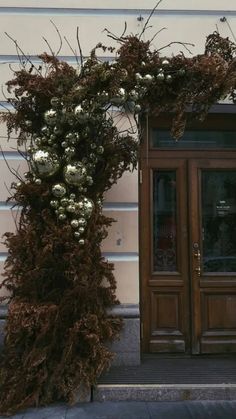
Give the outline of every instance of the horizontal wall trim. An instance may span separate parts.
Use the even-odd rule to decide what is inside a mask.
[[[7,160],[9,159],[14,160],[25,161],[25,160],[22,156],[21,154],[16,151],[5,151],[1,152],[0,150],[0,160],[3,160],[3,162],[5,158]]]
[[[111,262],[124,262],[139,261],[139,257],[138,253],[134,252],[128,252],[122,253],[115,252],[104,252],[102,255],[106,258]]]
[[[37,7],[0,7],[0,14],[28,15],[64,15],[73,16],[107,16],[114,15],[119,16],[136,15],[140,16],[144,15],[147,17],[153,9],[138,9],[134,8],[128,9],[120,9],[98,8],[100,9],[92,8],[67,8]],[[158,8],[154,13],[154,15],[202,15],[200,16],[209,15],[217,16],[228,15],[236,15],[236,10],[202,10],[196,9],[192,10],[186,9],[162,9]]]
[[[118,211],[116,212],[123,211],[125,212],[130,211],[138,211],[138,203],[104,203],[103,210],[104,211]],[[0,201],[0,211],[3,210],[9,210],[13,207],[14,203],[12,202],[10,202]],[[14,208],[16,210],[20,208],[17,204]]]
[[[104,252],[102,255],[111,262],[126,262],[139,261],[139,257],[138,253],[134,252],[121,253],[115,252],[117,253],[109,252]],[[8,253],[7,252],[4,252],[0,253],[0,262],[4,262],[6,259],[8,255]]]
[[[138,211],[138,203],[128,203],[124,202],[118,203],[114,203],[106,202],[105,204],[104,202],[103,210],[106,211]]]
[[[11,210],[14,204],[13,202],[9,203],[11,202],[0,201],[0,211],[7,210]],[[14,208],[16,210],[18,210],[20,208],[17,204]]]
[[[140,313],[139,304],[118,304],[120,305],[115,305],[111,307],[111,308],[107,310],[107,314],[111,316],[119,316],[125,318],[138,318],[140,317]]]
[[[19,59],[18,55],[0,55],[0,64],[10,64],[14,63],[18,64],[19,63]],[[76,65],[77,64],[76,57],[67,55],[63,56],[62,55],[58,55],[57,57],[60,61],[64,61],[68,63]],[[32,55],[27,55],[27,58],[34,64],[40,64],[42,61],[38,56]],[[114,59],[114,56],[97,56],[97,59],[103,62],[106,61],[110,61]],[[20,58],[24,59],[24,57],[20,55]]]

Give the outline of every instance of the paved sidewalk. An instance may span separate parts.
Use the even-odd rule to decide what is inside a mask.
[[[187,401],[185,402],[104,402],[84,403],[71,407],[62,404],[43,408],[31,409],[10,417],[16,419],[211,419],[236,419],[236,401]],[[0,415],[0,419],[7,418]]]

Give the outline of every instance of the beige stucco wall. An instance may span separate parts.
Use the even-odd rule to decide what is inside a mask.
[[[67,37],[76,48],[75,32],[78,25],[80,29],[80,38],[84,55],[87,55],[98,41],[112,46],[113,41],[107,38],[103,31],[105,27],[117,34],[121,34],[126,21],[128,26],[128,33],[139,33],[142,29],[146,19],[156,2],[152,0],[122,0],[118,2],[113,0],[62,0],[55,1],[45,0],[38,2],[31,0],[0,0],[0,84],[2,85],[13,76],[9,66],[9,61],[17,69],[17,56],[14,45],[3,32],[8,32],[13,38],[18,40],[25,53],[31,55],[33,61],[37,61],[36,55],[48,49],[42,37],[46,37],[56,51],[58,44],[58,39],[55,31],[50,22],[50,18],[57,25],[62,35]],[[115,265],[115,271],[118,287],[117,293],[121,303],[139,303],[138,216],[138,185],[137,172],[125,174],[121,180],[106,195],[105,213],[118,221],[109,229],[109,237],[104,241],[103,252]],[[155,39],[153,43],[154,48],[162,47],[172,41],[180,41],[194,43],[195,47],[191,49],[194,54],[202,53],[206,35],[218,28],[223,36],[230,36],[229,28],[226,23],[221,22],[221,17],[226,16],[233,30],[236,31],[236,0],[230,0],[167,0],[163,0],[151,21],[152,26],[145,35],[146,40],[161,28],[166,27]],[[10,185],[13,178],[5,164],[4,159],[0,156],[0,235],[9,230],[13,231],[15,227],[9,206],[6,206],[5,201],[8,196],[6,185]],[[25,163],[12,148],[15,144],[13,139],[10,144],[5,141],[6,131],[5,127],[1,124],[0,129],[1,145],[6,154],[10,166],[24,172]],[[75,66],[75,59],[65,42],[61,52],[61,57]],[[6,251],[2,243],[0,249],[0,273],[2,272]],[[166,56],[184,49],[180,45],[175,45],[165,51]],[[7,105],[4,96],[0,90],[0,103]],[[139,20],[140,15],[143,19]]]

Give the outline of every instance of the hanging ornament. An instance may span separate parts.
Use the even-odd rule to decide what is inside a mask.
[[[79,227],[79,221],[77,219],[73,219],[71,222],[71,227],[75,229]]]
[[[111,97],[111,99],[110,100],[112,104],[116,105],[120,105],[124,103],[125,99],[125,97],[126,93],[124,88],[120,88],[115,96]]]
[[[82,184],[83,184],[86,179],[87,171],[83,163],[79,162],[74,162],[72,163],[67,165],[64,169],[64,176],[65,180],[69,185],[73,185],[78,186]]]
[[[169,60],[165,59],[162,60],[162,65],[164,66],[168,66],[170,64]]]
[[[40,137],[36,137],[34,140],[35,145],[38,147],[40,147],[42,144],[42,139]]]
[[[81,226],[78,228],[79,233],[83,234],[85,230],[85,228]]]
[[[143,78],[140,73],[136,73],[135,76],[135,77],[137,81],[141,81]]]
[[[45,125],[41,128],[41,132],[45,135],[49,135],[50,131],[48,127]]]
[[[88,113],[85,112],[81,105],[79,105],[75,107],[74,112],[77,119],[82,122],[83,121],[87,120],[89,117]]]
[[[136,90],[132,90],[131,92],[130,90],[129,96],[132,101],[136,102],[138,100],[139,96],[137,91]]]
[[[65,154],[67,158],[70,158],[75,155],[76,151],[74,147],[66,147],[65,150]]]
[[[151,83],[153,80],[153,76],[149,74],[146,74],[143,78],[143,80],[147,83]]]
[[[73,205],[68,205],[66,208],[67,212],[71,213],[75,213],[76,209],[77,208]]]
[[[76,239],[80,239],[80,235],[81,236],[79,232],[77,231],[74,232],[74,236]]]
[[[141,111],[141,106],[138,104],[136,104],[134,108],[134,110],[137,114],[138,113]]]
[[[61,206],[66,207],[67,207],[69,202],[68,198],[62,198],[60,201]]]
[[[79,239],[79,242],[78,240],[79,245],[83,246],[85,244],[85,240],[83,239]]]
[[[169,85],[172,81],[172,77],[169,73],[166,77],[166,81]]]
[[[79,218],[78,221],[78,225],[81,226],[85,226],[87,222],[86,219],[82,218]]]
[[[93,183],[93,180],[91,176],[87,176],[86,178],[86,182],[90,187]]]
[[[65,221],[67,217],[65,216],[67,215],[62,213],[58,215],[58,219],[61,221]]]
[[[101,155],[102,154],[104,153],[104,147],[102,146],[98,146],[96,152],[97,150],[97,153]]]
[[[60,183],[53,185],[52,190],[52,194],[56,197],[60,198],[64,196],[66,193],[66,188],[64,184]]]
[[[160,71],[157,75],[156,78],[157,80],[162,81],[164,80],[165,76],[163,72],[164,71]]]
[[[52,109],[49,110],[44,113],[44,119],[47,124],[48,125],[52,126],[56,124],[57,119],[58,115],[56,110]]]
[[[42,181],[40,178],[36,178],[34,181],[35,184],[37,185],[41,185]]]
[[[50,102],[52,107],[54,108],[58,108],[61,104],[60,99],[56,97],[53,97]]]
[[[62,134],[62,129],[60,127],[56,126],[55,126],[53,130],[53,131],[55,135],[59,135]]]
[[[44,178],[45,177],[49,177],[53,175],[58,171],[60,167],[60,163],[57,154],[46,149],[40,149],[42,150],[38,150],[32,154],[31,161],[32,170],[40,177]]]
[[[58,208],[59,204],[57,200],[51,200],[50,202],[50,206],[55,209]]]
[[[92,200],[90,199],[85,197],[82,202],[82,212],[85,217],[90,217],[94,207],[94,204]]]

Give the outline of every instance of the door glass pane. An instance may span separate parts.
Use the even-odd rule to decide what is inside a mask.
[[[179,149],[206,149],[229,148],[236,148],[236,131],[229,130],[225,131],[215,130],[186,130],[182,137],[179,141],[175,141],[171,136],[169,130],[159,129],[151,129],[151,147],[156,148]]]
[[[153,174],[153,266],[153,271],[177,271],[176,230],[176,171],[154,171]]]
[[[204,170],[202,173],[202,232],[203,254],[203,268],[205,272],[236,272],[236,171],[231,170],[211,171]]]

